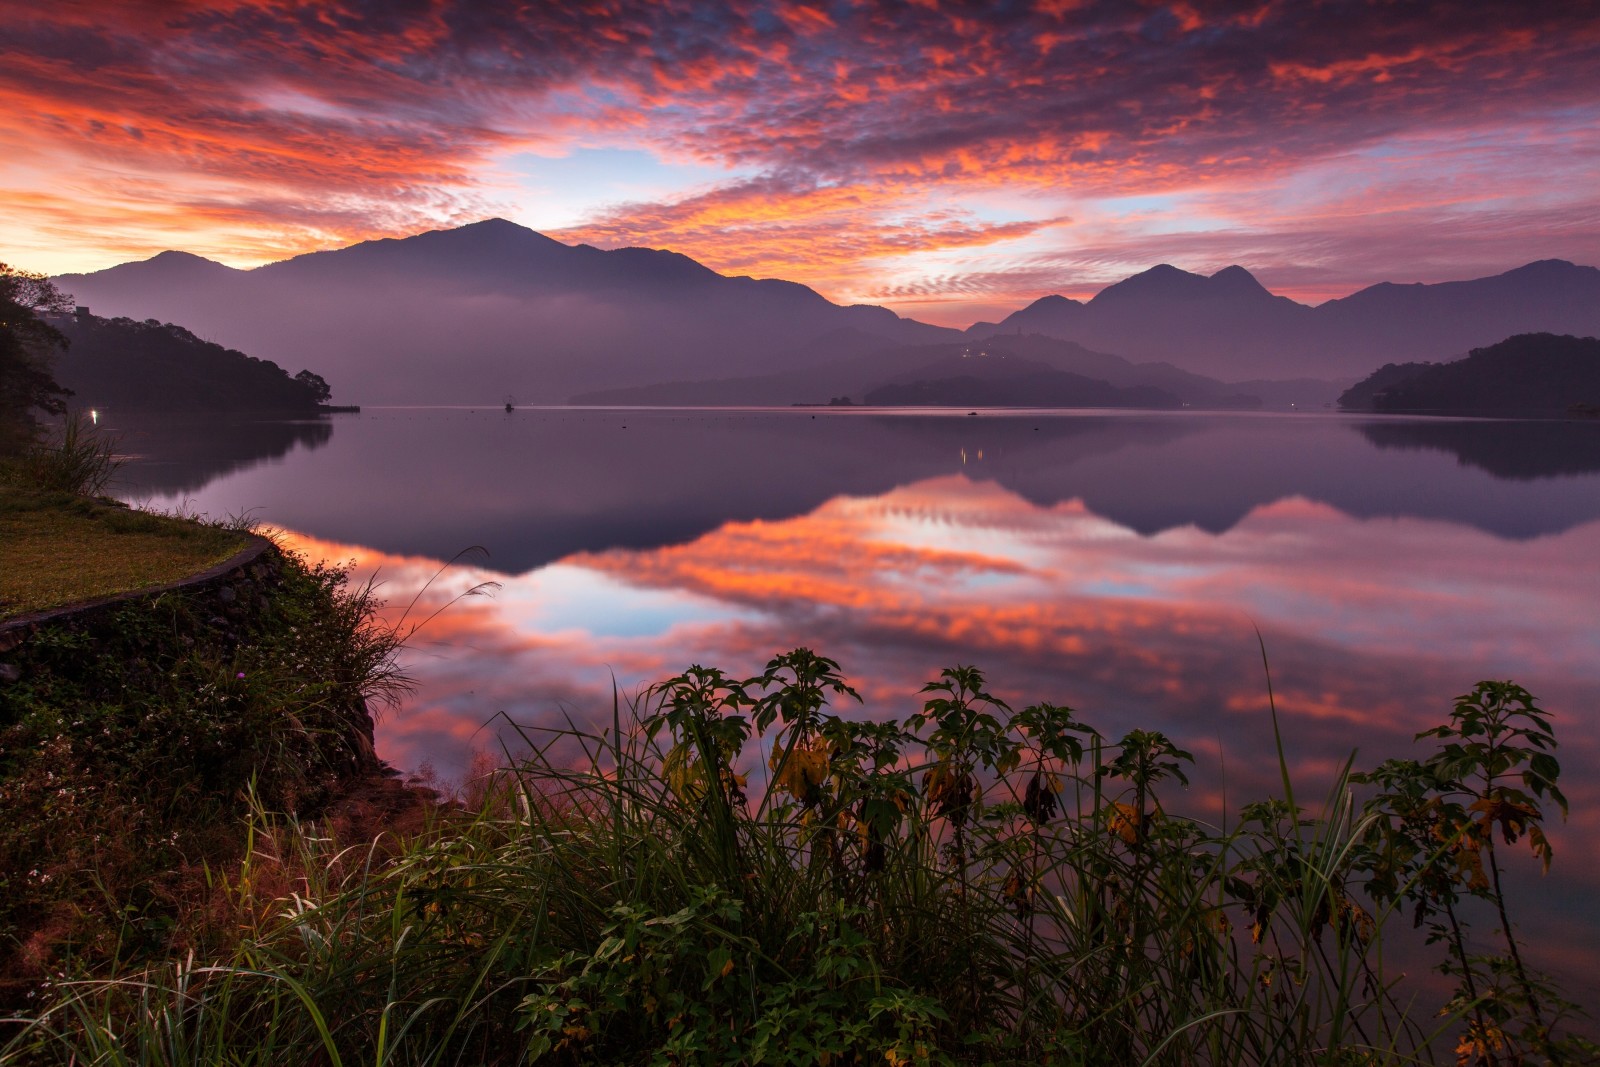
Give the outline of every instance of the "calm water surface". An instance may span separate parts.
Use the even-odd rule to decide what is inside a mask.
[[[359,574],[377,574],[394,616],[427,619],[407,658],[419,691],[379,725],[380,753],[400,767],[460,775],[474,752],[496,749],[495,712],[530,726],[609,721],[613,680],[627,693],[697,662],[753,675],[774,652],[805,644],[839,660],[866,697],[865,715],[903,716],[943,665],[977,663],[1003,697],[1069,703],[1105,734],[1159,728],[1195,753],[1203,769],[1182,805],[1201,815],[1267,795],[1276,779],[1259,629],[1301,794],[1317,796],[1353,748],[1361,765],[1412,752],[1411,735],[1445,719],[1453,697],[1481,678],[1514,678],[1555,713],[1573,818],[1553,831],[1557,864],[1520,920],[1594,1004],[1600,938],[1600,424],[1378,421],[1340,416],[986,412],[982,413],[435,409],[377,409],[320,423],[235,426],[109,417],[131,455],[118,490],[127,500],[219,516],[249,512],[311,555],[354,560]],[[497,591],[437,608],[483,581]]]

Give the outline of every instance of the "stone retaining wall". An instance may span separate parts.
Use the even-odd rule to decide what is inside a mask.
[[[186,646],[232,644],[258,628],[271,609],[271,598],[282,580],[285,560],[272,540],[247,533],[247,545],[224,562],[179,581],[22,616],[0,623],[0,710],[5,704],[5,688],[24,680],[29,669],[29,642],[41,632],[62,630],[90,636],[91,640],[113,642],[117,619],[125,610],[143,605],[154,609],[167,597],[181,597],[190,633],[176,632],[160,643]],[[375,754],[373,718],[363,703],[353,711],[349,740],[356,751],[356,772],[364,772],[381,766]]]
[[[247,546],[223,562],[187,579],[15,617],[0,623],[0,657],[23,645],[34,634],[47,626],[91,630],[102,624],[117,608],[139,601],[150,601],[175,592],[213,602],[217,623],[241,622],[255,610],[266,608],[265,596],[278,581],[282,560],[275,545],[268,538],[246,533]],[[17,669],[0,658],[0,683],[15,680],[6,676]]]

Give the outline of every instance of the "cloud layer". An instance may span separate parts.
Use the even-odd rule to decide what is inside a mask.
[[[527,5],[515,13],[458,0],[391,3],[274,1],[24,4],[7,1],[0,90],[0,187],[7,202],[6,255],[53,270],[93,267],[177,245],[241,264],[498,213],[538,220],[539,195],[518,175],[546,160],[597,147],[639,150],[685,175],[623,202],[595,201],[564,239],[673,247],[723,270],[795,277],[839,299],[876,298],[932,310],[1005,305],[1050,291],[1080,292],[1161,258],[1204,269],[1243,259],[1280,290],[1324,297],[1382,277],[1440,279],[1507,267],[1545,254],[1600,261],[1600,194],[1594,193],[1600,107],[1600,21],[1585,3],[1033,3],[704,3]]]

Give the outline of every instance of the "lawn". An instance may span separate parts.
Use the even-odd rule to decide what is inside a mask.
[[[0,487],[0,619],[175,581],[222,562],[244,547],[247,539],[240,533],[125,508],[108,502],[64,493]]]

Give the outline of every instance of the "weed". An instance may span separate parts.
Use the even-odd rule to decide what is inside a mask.
[[[1062,706],[1040,703],[1012,713],[972,667],[951,668],[925,688],[925,709],[906,723],[850,721],[829,702],[856,696],[835,662],[798,648],[748,680],[697,665],[614,711],[609,729],[523,733],[531,754],[480,782],[477,805],[387,848],[343,842],[258,806],[250,856],[226,886],[243,931],[233,950],[55,987],[0,1056],[0,1062],[210,1062],[858,1064],[1358,1064],[1575,1062],[1595,1049],[1561,1030],[1560,1000],[1515,951],[1500,884],[1462,852],[1489,849],[1488,834],[1531,836],[1541,797],[1561,802],[1547,718],[1520,689],[1486,682],[1457,705],[1437,757],[1369,772],[1378,793],[1357,805],[1347,765],[1314,813],[1281,796],[1245,806],[1230,831],[1206,827],[1162,803],[1193,758],[1156,732],[1132,731],[1113,744]],[[1445,1006],[1444,1021],[1409,1003],[1381,962],[1401,904],[1433,918],[1476,902],[1492,908],[1507,932],[1507,955],[1491,967],[1445,922],[1446,968],[1477,983]],[[745,750],[770,733],[767,788],[751,787]]]
[[[115,452],[116,442],[79,413],[64,416],[59,434],[53,437],[32,441],[0,471],[5,481],[19,487],[49,492],[63,492],[92,497],[100,494],[120,464]]]

